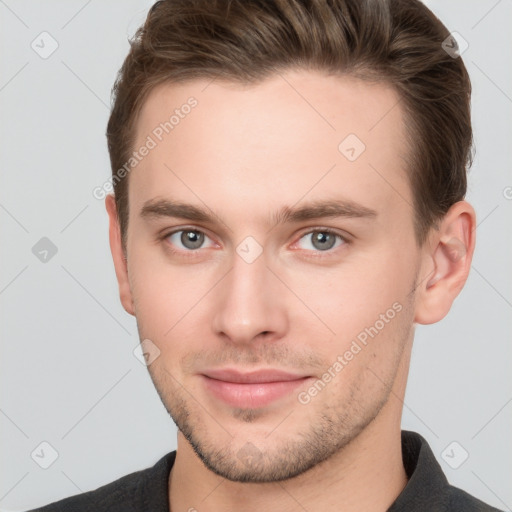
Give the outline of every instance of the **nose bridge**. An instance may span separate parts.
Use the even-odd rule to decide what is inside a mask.
[[[224,334],[234,342],[239,343],[248,343],[261,333],[266,333],[267,337],[274,337],[278,338],[283,335],[287,325],[287,317],[284,302],[280,300],[280,296],[275,278],[268,268],[263,254],[247,256],[253,248],[247,246],[242,242],[233,255],[233,261],[231,270],[222,281],[219,290],[213,321],[213,329],[218,334]]]

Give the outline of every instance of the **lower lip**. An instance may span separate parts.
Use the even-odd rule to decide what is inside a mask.
[[[297,388],[311,378],[307,377],[295,380],[261,383],[238,383],[222,381],[210,378],[206,376],[202,376],[206,387],[213,395],[228,404],[234,407],[249,409],[263,407],[293,392]]]

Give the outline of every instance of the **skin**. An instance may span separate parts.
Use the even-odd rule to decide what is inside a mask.
[[[219,511],[223,510],[266,511],[324,510],[366,511],[387,510],[408,482],[401,460],[400,422],[415,325],[435,323],[444,317],[467,279],[474,247],[475,212],[465,200],[454,204],[420,248],[414,236],[412,196],[407,177],[404,118],[395,91],[385,84],[369,84],[348,76],[337,77],[307,70],[291,70],[248,87],[219,80],[197,80],[155,88],[146,101],[137,124],[137,148],[172,111],[194,96],[199,104],[130,172],[127,253],[123,253],[114,199],[109,195],[105,201],[110,220],[110,241],[123,307],[136,318],[141,340],[149,339],[161,352],[148,368],[160,397],[179,428],[176,461],[169,478],[171,510]],[[301,387],[264,407],[236,408],[217,399],[206,388],[200,372],[221,366],[246,371],[275,368],[310,377]],[[375,215],[324,217],[277,224],[272,212],[326,200],[347,201],[373,211]],[[402,308],[306,405],[298,400],[351,346],[352,341],[397,303]],[[164,199],[205,207],[213,217],[211,222],[164,216],[141,216],[147,202]],[[355,133],[367,149],[351,163],[337,148],[346,135]],[[264,250],[251,264],[240,256],[236,248],[250,235]],[[182,244],[181,233],[169,236],[170,231],[189,228],[205,233],[204,244],[195,249]],[[323,227],[340,234],[332,248],[312,243]],[[252,454],[249,464],[243,454]]]

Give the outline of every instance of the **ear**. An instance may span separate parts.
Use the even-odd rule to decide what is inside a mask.
[[[416,301],[415,322],[421,324],[430,324],[440,321],[449,311],[456,297],[462,289],[467,279],[470,270],[475,244],[476,217],[473,207],[464,200],[453,204],[440,223],[439,229],[432,229],[430,234],[422,249],[423,256],[416,293]]]
[[[111,251],[118,283],[121,302],[124,308],[129,314],[134,315],[134,309],[132,296],[129,283],[128,275],[127,262],[121,242],[121,234],[115,199],[113,195],[106,195],[105,204],[109,217],[109,238]]]

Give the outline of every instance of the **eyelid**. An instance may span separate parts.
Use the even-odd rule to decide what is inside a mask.
[[[323,226],[317,226],[313,227],[306,228],[303,232],[302,230],[297,237],[298,241],[306,235],[317,232],[326,232],[332,234],[341,238],[344,242],[348,243],[351,241],[351,237],[347,233],[343,232],[331,227]]]
[[[334,254],[345,246],[350,244],[352,241],[351,237],[346,234],[340,232],[334,228],[328,227],[316,226],[308,228],[300,233],[297,237],[295,242],[293,242],[292,247],[293,250],[302,250],[307,252],[311,254],[316,258],[328,257]],[[329,233],[341,240],[342,242],[339,246],[335,247],[329,249],[324,251],[318,250],[309,250],[293,247],[298,244],[301,239],[308,235],[316,232]]]
[[[207,238],[211,240],[214,245],[219,245],[214,239],[207,231],[202,228],[191,226],[181,226],[179,227],[175,227],[168,231],[164,231],[163,234],[159,235],[158,238],[165,242],[170,236],[180,232],[192,231],[197,232],[203,234]],[[200,251],[200,249],[205,249],[205,247],[201,247],[201,248],[193,250],[189,249],[172,249],[176,252],[185,253],[183,252],[192,253],[196,253]],[[173,245],[169,243],[168,245]]]

